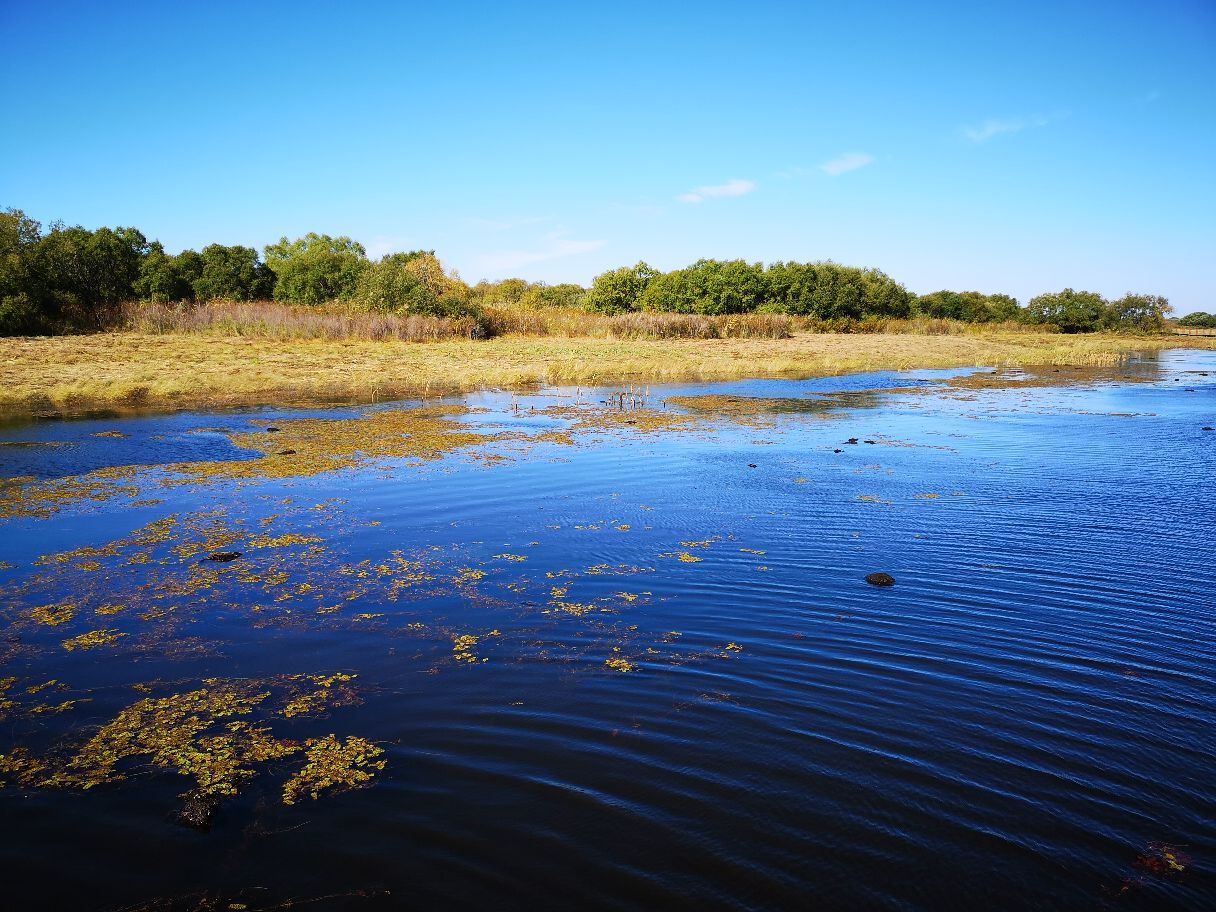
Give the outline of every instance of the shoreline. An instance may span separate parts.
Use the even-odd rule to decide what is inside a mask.
[[[1053,333],[980,331],[957,335],[798,333],[787,339],[723,339],[625,340],[583,337],[505,336],[483,341],[395,342],[352,340],[278,340],[262,338],[118,333],[0,339],[0,418],[74,417],[94,412],[161,412],[188,409],[355,404],[457,394],[487,387],[527,389],[542,385],[600,385],[722,381],[746,378],[803,378],[870,371],[974,367],[1090,367],[1116,364],[1126,355],[1175,348],[1216,349],[1216,338],[1185,335],[1134,336],[1109,334],[1065,335]]]

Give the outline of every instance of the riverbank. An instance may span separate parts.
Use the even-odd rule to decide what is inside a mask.
[[[539,383],[581,385],[735,379],[743,377],[803,377],[869,370],[985,366],[1096,366],[1116,363],[1130,352],[1178,348],[1216,348],[1216,338],[1170,336],[1074,335],[993,332],[964,335],[828,334],[799,333],[787,339],[710,339],[642,340],[508,336],[485,341],[443,341],[430,343],[312,340],[276,340],[190,335],[145,335],[126,333],[0,339],[0,415],[76,414],[98,409],[161,409],[381,401],[490,387],[528,387]]]

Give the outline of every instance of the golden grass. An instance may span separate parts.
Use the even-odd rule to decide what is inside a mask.
[[[1087,335],[993,331],[951,335],[851,334],[797,333],[786,339],[684,339],[650,340],[507,336],[486,341],[452,340],[425,344],[363,340],[280,340],[192,335],[149,335],[114,333],[77,336],[0,339],[0,413],[14,415],[88,410],[380,401],[488,387],[523,387],[540,383],[582,385],[770,377],[802,377],[870,370],[973,366],[1089,366],[1113,364],[1131,352],[1177,347],[1216,347],[1216,340],[1204,337]]]

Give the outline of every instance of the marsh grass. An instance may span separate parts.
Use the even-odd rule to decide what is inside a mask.
[[[482,333],[478,322],[470,318],[455,319],[422,315],[378,314],[336,306],[323,308],[271,302],[243,302],[217,300],[196,305],[140,303],[126,305],[118,323],[126,331],[151,335],[185,334],[282,340],[345,340],[427,342],[443,339],[476,338]]]
[[[325,338],[221,334],[214,331],[159,334],[127,332],[72,336],[0,338],[0,414],[78,413],[91,410],[386,401],[492,387],[528,388],[538,384],[583,385],[729,380],[744,377],[806,377],[875,370],[960,367],[1097,366],[1118,364],[1131,354],[1173,347],[1216,348],[1216,339],[1187,336],[1066,335],[997,328],[959,333],[817,333],[796,330],[789,338],[703,338],[637,339],[512,335],[485,340],[444,338],[422,345],[395,339]]]

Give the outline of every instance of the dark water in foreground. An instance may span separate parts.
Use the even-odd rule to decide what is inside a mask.
[[[589,405],[567,412],[575,390],[469,396],[474,412],[451,419],[500,438],[419,461],[395,455],[320,474],[174,480],[158,464],[253,457],[227,436],[269,420],[289,440],[294,417],[357,417],[361,410],[192,414],[5,427],[0,448],[0,475],[53,479],[115,465],[146,464],[113,483],[132,486],[102,500],[63,498],[50,516],[0,519],[4,634],[0,679],[12,676],[0,727],[0,753],[43,759],[46,771],[11,772],[0,796],[4,907],[25,909],[768,908],[807,909],[1204,909],[1216,898],[1216,430],[1216,352],[1168,352],[1095,383],[980,389],[943,386],[954,371],[653,388],[643,417],[681,414],[668,397],[707,394],[805,400],[827,391],[915,390],[839,397],[826,410],[774,402],[680,426],[601,420],[605,391],[580,392]],[[180,751],[212,762],[220,742],[200,742],[236,719],[262,724],[289,748],[330,734],[375,743],[385,764],[364,787],[283,804],[283,784],[303,763],[302,753],[251,762],[204,832],[174,819],[193,780],[143,754],[118,759],[105,782],[46,784],[56,769],[88,775],[78,751],[127,706],[242,683],[273,696],[219,719]],[[301,712],[284,709],[294,694],[343,692]],[[132,531],[173,515],[168,532],[132,540]],[[873,570],[892,573],[898,584],[881,590],[862,581]],[[568,439],[534,435],[570,428],[576,412],[591,418]],[[230,563],[199,560],[216,546],[242,552]],[[109,641],[62,644],[99,629]],[[356,676],[327,690],[320,677]]]

